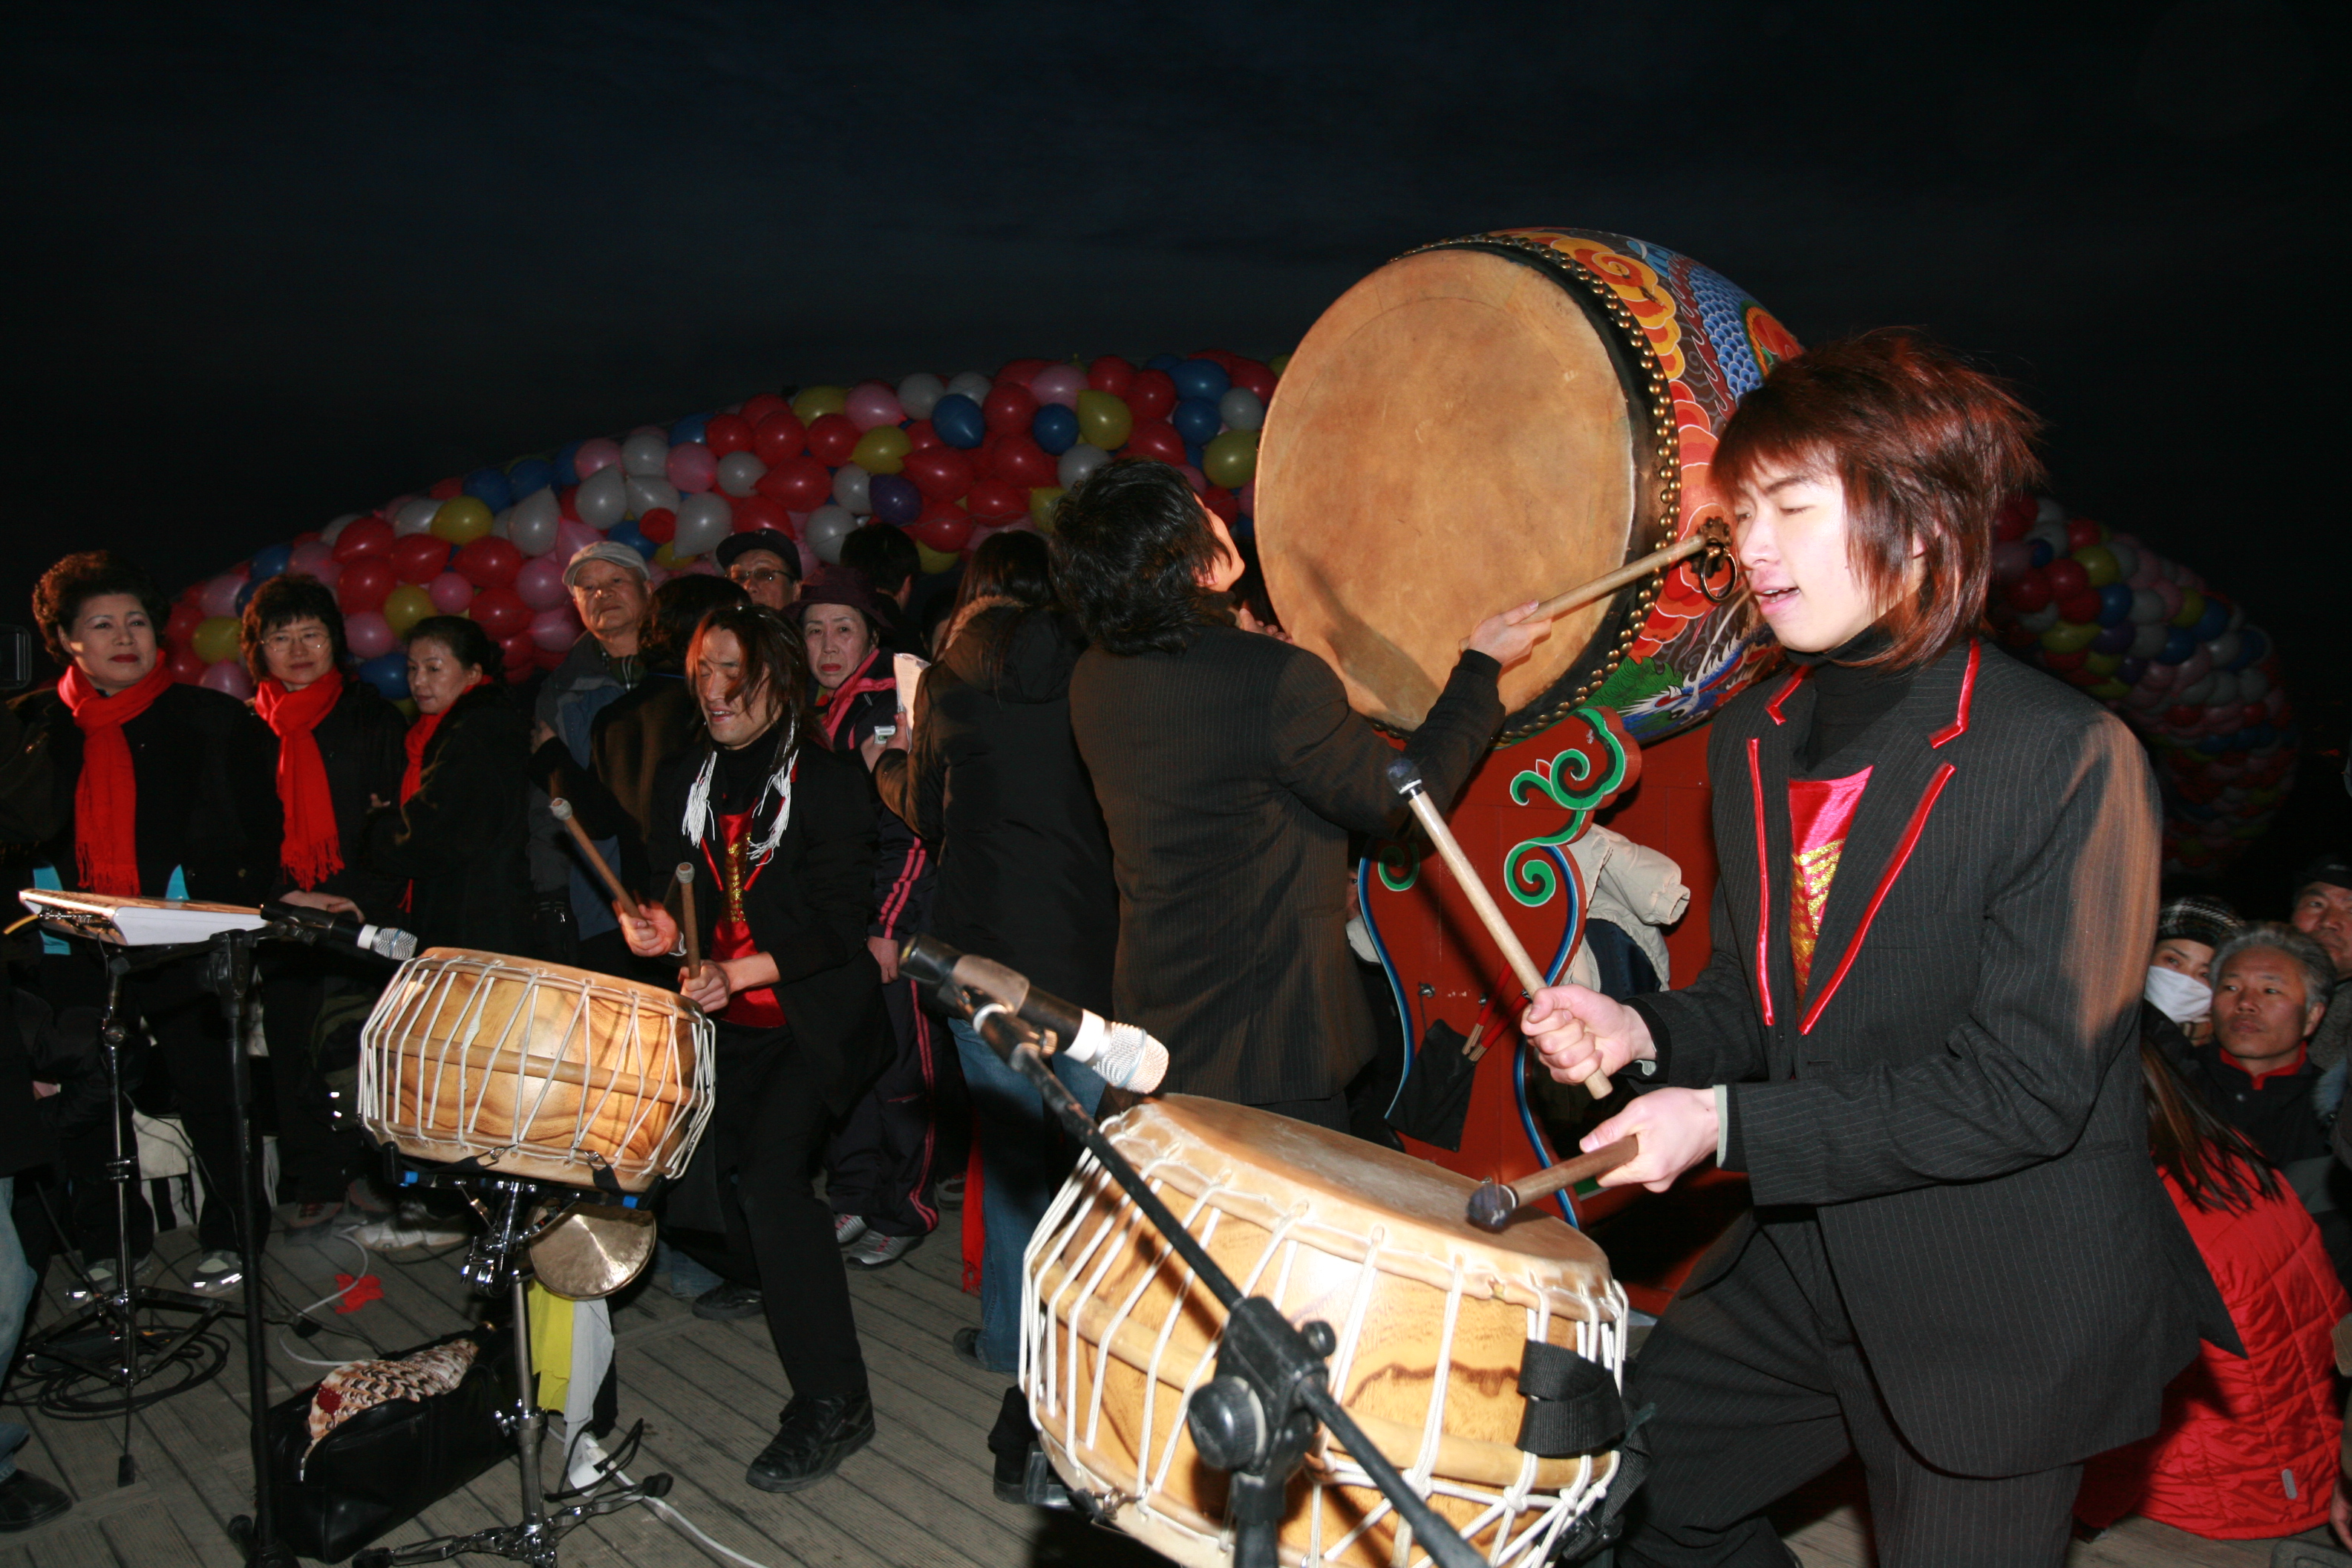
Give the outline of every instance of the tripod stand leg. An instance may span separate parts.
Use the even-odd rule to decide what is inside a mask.
[[[545,1413],[539,1407],[531,1359],[527,1289],[528,1276],[518,1268],[510,1287],[514,1334],[518,1424],[517,1432],[524,1527],[537,1526],[544,1518],[541,1468]]]

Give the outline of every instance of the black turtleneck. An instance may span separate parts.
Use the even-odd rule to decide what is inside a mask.
[[[1795,771],[1801,775],[1812,775],[1901,701],[1910,689],[1916,669],[1893,670],[1883,665],[1861,666],[1855,663],[1885,649],[1893,640],[1882,627],[1874,625],[1836,648],[1817,654],[1789,653],[1791,661],[1806,668],[1814,691],[1811,728],[1794,752]]]
[[[712,780],[711,797],[713,808],[720,815],[733,816],[756,808],[776,767],[776,729],[772,726],[752,741],[739,748],[719,747]]]

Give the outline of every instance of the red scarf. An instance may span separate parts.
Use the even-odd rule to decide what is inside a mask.
[[[301,889],[314,889],[343,867],[340,837],[322,754],[315,739],[314,727],[332,710],[345,688],[341,671],[331,668],[326,675],[299,691],[290,691],[275,677],[262,680],[254,700],[256,711],[277,734],[279,745],[276,781],[285,816],[280,864],[289,877]]]
[[[69,668],[57,689],[83,734],[83,761],[75,793],[78,879],[83,890],[134,898],[142,893],[136,854],[137,789],[131,753],[121,726],[142,713],[174,682],[166,663],[159,658],[152,670],[135,685],[111,697],[100,693],[78,666]]]
[[[884,651],[877,646],[835,690],[820,693],[818,704],[828,746],[839,751],[842,728],[856,697],[869,692],[896,689],[895,668],[882,674],[870,674]]]
[[[400,804],[404,806],[420,787],[425,752],[438,727],[467,692],[483,682],[470,681],[441,713],[420,716],[412,725],[404,740],[406,761],[400,789]]]

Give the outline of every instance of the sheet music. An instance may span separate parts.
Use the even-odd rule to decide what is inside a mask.
[[[18,897],[25,907],[48,921],[69,928],[85,936],[126,946],[169,945],[203,941],[220,931],[259,929],[267,923],[257,909],[181,900],[109,897],[104,895],[26,889]]]
[[[898,721],[911,743],[913,717],[917,692],[923,671],[929,668],[929,662],[914,655],[901,652],[895,655],[893,663],[899,715]]]

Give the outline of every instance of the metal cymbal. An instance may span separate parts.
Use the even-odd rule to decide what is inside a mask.
[[[528,1249],[534,1273],[546,1290],[571,1300],[593,1300],[608,1296],[629,1283],[646,1266],[654,1251],[657,1226],[650,1214],[614,1205],[579,1203],[530,1241]]]

